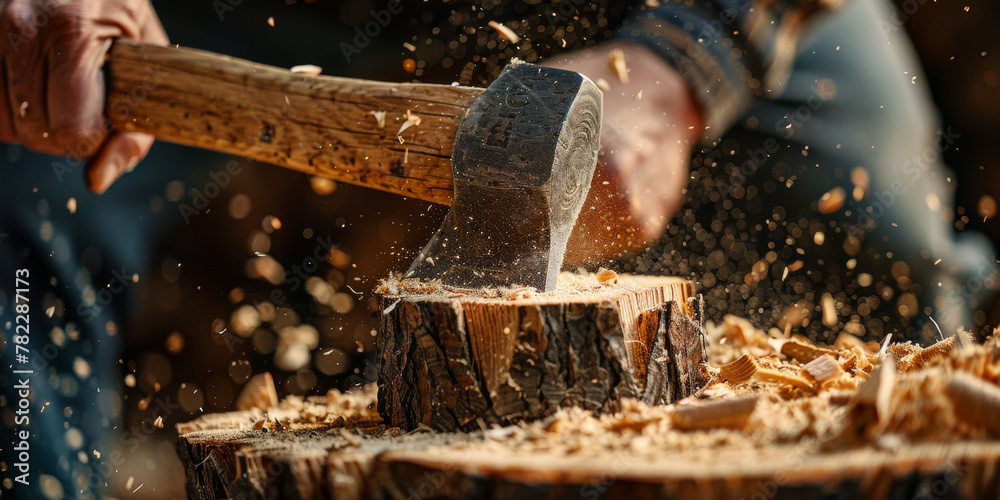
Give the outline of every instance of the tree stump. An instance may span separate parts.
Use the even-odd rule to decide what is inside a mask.
[[[378,407],[387,424],[409,430],[424,426],[440,431],[471,430],[491,425],[543,418],[563,407],[577,407],[598,412],[615,411],[623,398],[634,398],[649,404],[667,404],[690,394],[696,386],[697,368],[705,359],[702,306],[690,281],[667,277],[616,276],[606,271],[602,283],[595,277],[564,274],[556,291],[536,294],[529,289],[462,291],[412,280],[386,282],[376,292],[382,324],[377,336],[380,361]]]
[[[359,414],[343,419],[343,410],[326,403],[268,410],[282,425],[253,429],[264,418],[259,410],[203,416],[193,422],[179,425],[178,453],[186,470],[188,496],[193,500],[224,498],[255,499],[467,499],[488,498],[525,500],[563,498],[705,499],[774,498],[1000,498],[1000,441],[990,440],[911,444],[888,450],[870,446],[828,453],[802,442],[745,448],[716,442],[707,451],[698,446],[662,447],[635,452],[641,435],[627,429],[637,423],[626,416],[596,427],[586,418],[582,430],[571,423],[561,430],[557,419],[543,426],[561,437],[525,433],[519,426],[466,433],[406,432],[380,425],[373,398]],[[605,442],[605,446],[568,450],[549,444],[583,435]],[[704,432],[678,433],[676,439],[696,442]]]

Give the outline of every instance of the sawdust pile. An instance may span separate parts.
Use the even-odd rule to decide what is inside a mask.
[[[651,406],[627,399],[618,413],[599,416],[577,409],[562,410],[545,421],[486,431],[488,446],[498,453],[524,450],[546,454],[599,456],[624,452],[641,460],[644,455],[651,460],[677,451],[693,459],[774,451],[794,445],[799,452],[808,453],[850,449],[871,448],[890,451],[908,444],[946,442],[1000,437],[1000,337],[993,335],[984,345],[956,335],[925,349],[908,342],[878,346],[843,336],[835,346],[819,346],[800,338],[775,339],[740,319],[729,317],[722,324],[708,326],[711,366],[706,368],[710,381],[699,393],[668,406]]]
[[[500,453],[539,453],[558,456],[603,456],[607,453],[627,453],[630,457],[651,460],[680,452],[694,460],[751,453],[768,454],[793,447],[806,455],[853,448],[891,451],[909,444],[939,443],[1000,437],[1000,332],[980,345],[959,334],[925,348],[909,342],[875,344],[844,334],[831,346],[816,345],[801,337],[760,331],[741,318],[726,317],[721,324],[708,324],[709,363],[704,369],[708,383],[697,393],[672,405],[654,406],[626,399],[617,413],[598,415],[577,408],[563,409],[545,420],[484,430],[481,437],[463,445]],[[290,397],[275,407],[247,416],[247,427],[264,418],[282,422],[281,430],[317,426],[378,428],[381,421],[376,410],[374,385],[350,395],[332,391],[323,397]]]

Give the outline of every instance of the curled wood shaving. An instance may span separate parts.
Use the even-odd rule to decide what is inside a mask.
[[[869,344],[863,341],[856,336],[846,332],[841,332],[835,341],[833,347],[836,350],[849,350],[855,347],[861,348],[863,350],[868,351],[869,354],[873,354],[877,351],[871,348]]]
[[[784,355],[801,363],[808,363],[824,355],[830,355],[835,353],[834,351],[814,346],[810,344],[806,344],[795,340],[791,340],[782,344],[780,352]]]
[[[774,369],[759,368],[754,374],[754,378],[761,381],[789,385],[810,390],[814,389],[813,385],[807,380],[801,376],[790,374]]]
[[[738,397],[687,405],[675,405],[671,418],[674,427],[685,430],[722,428],[741,429],[745,427],[758,402],[759,395],[747,395]]]
[[[402,133],[406,130],[412,126],[419,126],[421,122],[421,118],[417,115],[413,114],[409,109],[404,116],[406,119],[399,129],[397,133],[397,137],[401,145],[404,141],[402,137]]]
[[[610,52],[608,64],[611,71],[619,80],[622,84],[628,84],[630,80],[629,79],[628,71],[625,60],[624,52],[620,49],[615,49]]]
[[[489,21],[488,25],[495,30],[500,36],[506,40],[511,43],[517,43],[522,39],[514,31],[507,27],[502,24],[495,21]]]
[[[322,72],[322,68],[315,65],[308,64],[306,65],[298,65],[294,66],[290,69],[291,73],[296,74],[302,74],[310,76],[319,76]]]
[[[742,318],[732,315],[726,315],[723,319],[724,333],[725,337],[737,347],[748,347],[753,346],[765,349],[768,351],[772,350],[769,340],[763,333],[758,331],[750,322]]]
[[[739,383],[750,379],[758,371],[758,366],[755,360],[749,354],[745,354],[736,360],[719,367],[719,376],[729,381]]]
[[[1000,435],[1000,387],[968,374],[959,372],[951,374],[943,390],[947,396],[955,405],[955,412],[958,417],[970,424],[984,429],[995,435]]]

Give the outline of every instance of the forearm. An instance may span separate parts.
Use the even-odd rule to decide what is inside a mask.
[[[806,32],[806,26],[821,13],[834,7],[835,1],[819,0],[713,0],[694,4],[678,1],[666,1],[657,7],[642,10],[617,32],[618,38],[645,45],[674,67],[688,84],[703,113],[705,127],[702,139],[709,142],[721,136],[755,99],[772,98],[780,94],[794,60],[799,40]]]

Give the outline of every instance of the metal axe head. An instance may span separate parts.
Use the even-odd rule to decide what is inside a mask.
[[[454,189],[452,206],[442,225],[413,262],[405,276],[440,280],[447,285],[462,288],[522,285],[548,291],[555,288],[567,242],[590,186],[597,160],[601,127],[602,93],[592,81],[579,73],[524,63],[514,62],[476,99],[458,128],[452,155]]]

